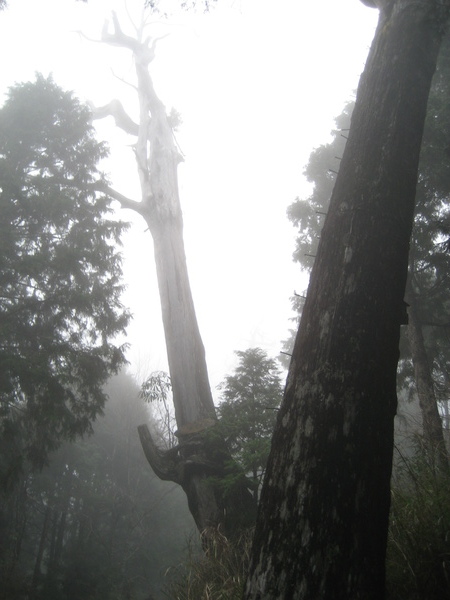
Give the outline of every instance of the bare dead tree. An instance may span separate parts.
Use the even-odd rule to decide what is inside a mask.
[[[172,127],[164,105],[155,91],[149,68],[155,56],[156,45],[161,38],[144,37],[144,25],[137,29],[137,37],[131,37],[122,30],[116,14],[112,12],[112,32],[107,21],[103,28],[102,39],[104,43],[124,48],[132,53],[137,81],[136,90],[139,103],[139,119],[136,123],[127,113],[118,99],[100,108],[93,108],[94,118],[113,117],[117,126],[136,138],[134,150],[140,182],[141,198],[137,200],[129,198],[111,188],[106,191],[125,208],[132,209],[143,217],[153,238],[154,252],[177,427],[178,445],[165,452],[157,447],[146,424],[139,427],[141,443],[150,464],[158,477],[179,483],[186,492],[190,509],[200,532],[219,526],[230,535],[236,527],[249,525],[253,520],[253,504],[244,474],[231,492],[218,484],[234,467],[224,441],[218,431],[216,415],[209,382],[204,348],[198,326],[189,280],[183,238],[183,221],[178,188],[177,169],[182,157],[176,144]]]

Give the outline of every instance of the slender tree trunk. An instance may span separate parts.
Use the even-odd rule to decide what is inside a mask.
[[[260,503],[245,600],[332,600],[382,600],[385,596],[385,558],[390,500],[390,481],[393,447],[393,422],[396,410],[396,373],[400,327],[404,312],[404,297],[420,147],[428,94],[436,64],[445,10],[436,2],[409,0],[386,0],[358,91],[349,137],[326,217],[291,362],[284,400],[278,417]]]
[[[10,582],[14,581],[16,570],[20,562],[23,544],[28,525],[29,517],[29,501],[27,493],[28,482],[28,478],[24,477],[16,486],[12,493],[8,496],[2,496],[2,506],[0,511],[0,515],[2,522],[0,532],[0,580],[5,589],[8,589]]]
[[[60,515],[57,532],[55,543],[55,558],[53,566],[54,569],[58,568],[63,550],[64,546],[64,536],[66,531],[66,527],[68,512],[68,504],[67,506]]]
[[[29,599],[32,600],[37,597],[37,592],[41,575],[41,567],[46,544],[47,540],[50,521],[53,513],[51,499],[49,499],[44,512],[44,518],[40,538],[36,556],[32,580],[29,592]]]
[[[48,551],[47,564],[47,576],[52,577],[53,573],[53,566],[55,561],[56,555],[56,541],[58,528],[59,518],[59,513],[55,505],[52,512],[52,516],[50,530],[50,536],[49,534],[50,542]]]
[[[156,39],[142,41],[143,31],[139,32],[138,39],[125,36],[113,12],[114,33],[110,34],[106,25],[102,38],[105,42],[126,48],[133,53],[136,70],[139,105],[139,122],[135,124],[116,100],[101,109],[94,109],[94,116],[101,117],[112,113],[118,125],[128,132],[137,136],[135,151],[141,186],[141,201],[131,200],[111,189],[106,190],[121,202],[123,207],[133,209],[144,217],[153,238],[157,275],[177,426],[179,445],[166,454],[157,448],[146,425],[139,427],[139,434],[146,456],[158,477],[178,482],[186,492],[190,509],[199,530],[220,526],[229,534],[237,527],[253,524],[255,513],[251,495],[243,475],[233,493],[225,493],[223,487],[215,483],[225,476],[232,461],[223,439],[216,430],[216,415],[208,377],[204,349],[199,330],[189,282],[183,238],[183,222],[178,190],[177,167],[182,158],[175,142],[173,130],[163,104],[155,92],[149,70],[149,66],[155,55]]]
[[[416,386],[423,423],[423,434],[426,449],[433,462],[436,458],[438,468],[444,474],[450,475],[450,468],[447,449],[445,443],[441,418],[438,409],[433,380],[425,346],[420,319],[417,306],[417,300],[411,284],[408,284],[407,300],[409,305],[408,312],[409,318],[407,331],[414,369]]]
[[[450,417],[449,404],[450,400],[447,399],[444,403],[443,408],[444,408],[443,423],[444,438],[448,444],[450,442],[448,434],[450,430]],[[440,356],[438,359],[441,371],[442,371],[447,391],[450,391],[450,377],[447,366]]]
[[[72,496],[73,475],[70,465],[63,473],[60,479],[58,487],[59,491],[58,500],[54,508],[55,514],[55,522],[52,534],[52,544],[48,564],[47,575],[51,578],[57,572],[61,559],[64,548],[64,539],[66,532],[67,522],[67,518],[70,511],[70,503]]]

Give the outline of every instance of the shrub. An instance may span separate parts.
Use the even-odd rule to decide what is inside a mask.
[[[411,459],[404,459],[393,480],[391,515],[387,559],[387,580],[389,600],[440,600],[450,597],[450,479],[438,471],[428,458],[419,443],[415,456]]]
[[[168,582],[165,593],[170,600],[241,600],[249,562],[249,556],[253,534],[253,528],[244,532],[237,541],[233,543],[229,540],[216,529],[205,532],[205,538],[209,541],[204,553],[192,544],[190,544],[187,562],[176,568],[170,569],[167,573]]]

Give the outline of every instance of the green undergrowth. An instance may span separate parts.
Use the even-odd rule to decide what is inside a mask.
[[[188,558],[185,564],[170,569],[167,573],[167,583],[165,594],[171,600],[241,600],[246,575],[248,567],[253,528],[242,533],[238,540],[233,543],[217,530],[207,530],[204,535],[207,540],[207,548],[204,553],[192,544],[189,545]]]
[[[439,600],[450,599],[450,477],[442,473],[427,457],[422,448],[418,447],[416,454],[412,459],[404,459],[393,480],[391,514],[387,559],[387,576],[388,600]]]
[[[450,600],[450,478],[442,473],[428,460],[422,448],[418,447],[416,454],[413,458],[402,458],[400,467],[396,467],[392,485],[392,497],[387,559],[387,600]],[[189,549],[188,558],[184,564],[169,570],[167,576],[166,597],[171,600],[241,600],[248,567],[253,529],[243,533],[236,543],[232,543],[218,531],[207,532],[209,544],[205,553],[192,543]]]

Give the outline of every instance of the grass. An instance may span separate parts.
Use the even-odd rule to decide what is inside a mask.
[[[414,458],[403,459],[402,467],[398,468],[392,485],[392,500],[386,569],[387,573],[387,600],[450,600],[450,478],[440,472],[428,458],[422,447],[418,446]],[[247,572],[253,533],[253,529],[243,533],[236,543],[232,543],[216,529],[205,532],[208,543],[206,553],[191,543],[186,563],[170,570],[167,574],[166,596],[171,600],[241,600]]]
[[[403,460],[403,465],[393,482],[390,526],[387,559],[387,583],[389,600],[439,600],[450,599],[450,478],[444,474],[428,459],[423,449],[419,445],[414,458]]]
[[[243,588],[248,567],[253,529],[243,532],[238,540],[233,543],[217,530],[212,529],[205,532],[204,536],[208,539],[207,549],[204,553],[190,544],[186,563],[168,571],[167,576],[168,581],[165,593],[170,600],[241,600]]]

